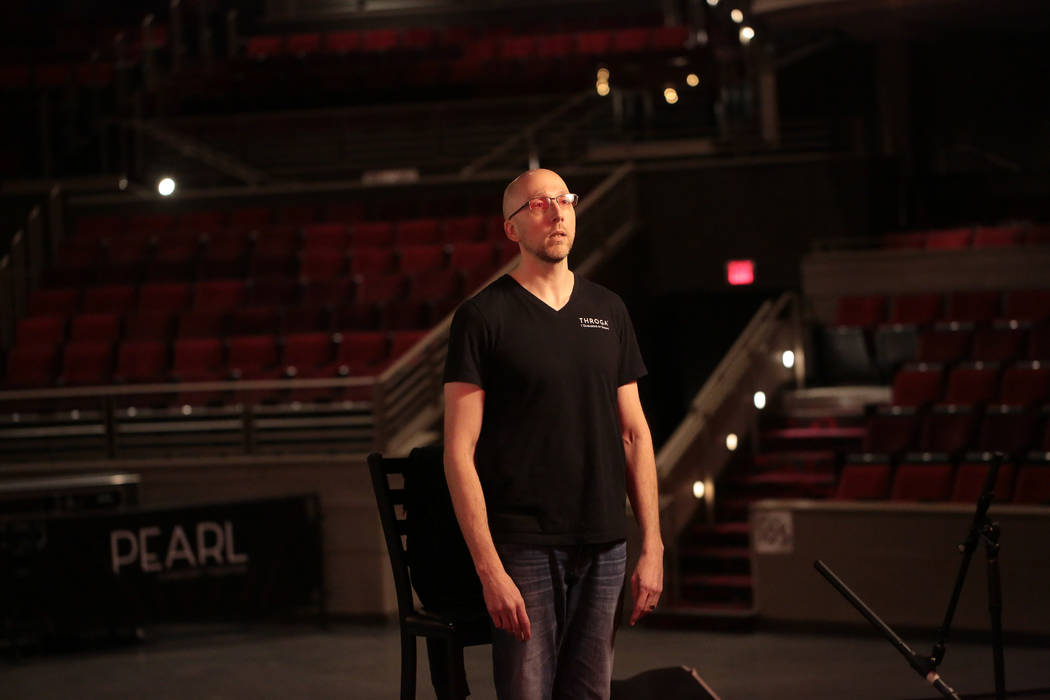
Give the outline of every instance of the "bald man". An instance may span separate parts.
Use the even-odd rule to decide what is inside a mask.
[[[629,495],[642,535],[642,551],[631,580],[634,603],[631,624],[655,607],[662,591],[663,547],[659,531],[655,461],[650,433],[638,396],[637,380],[646,373],[628,313],[617,294],[573,274],[567,265],[575,234],[577,200],[557,173],[540,169],[524,173],[507,185],[503,200],[504,233],[521,248],[520,265],[462,304],[452,322],[445,376],[445,471],[456,514],[479,576],[493,627],[494,676],[499,700],[609,698],[615,618],[625,572],[627,527],[623,496]]]

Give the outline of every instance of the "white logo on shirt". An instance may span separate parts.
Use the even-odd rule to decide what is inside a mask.
[[[609,323],[606,319],[587,317],[579,317],[580,328],[593,328],[597,329],[610,330]]]

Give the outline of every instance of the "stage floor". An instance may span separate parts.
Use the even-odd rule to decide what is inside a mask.
[[[283,627],[160,629],[140,645],[109,650],[34,654],[20,661],[0,660],[0,696],[15,699],[123,699],[288,698],[386,700],[398,697],[399,641],[395,625],[338,625],[325,632],[315,627]],[[724,700],[761,700],[779,698],[805,698],[809,700],[886,700],[942,697],[912,671],[896,650],[880,638],[868,636],[673,631],[624,628],[619,632],[614,678],[625,678],[649,669],[675,665],[691,665]],[[951,643],[941,668],[943,677],[964,695],[990,692],[993,687],[991,649],[974,643]],[[1006,649],[1005,664],[1008,691],[1050,687],[1050,652],[1046,647],[1016,646]],[[467,650],[467,672],[475,700],[494,698],[488,646]],[[427,671],[425,650],[420,642],[419,699],[434,699]],[[913,649],[928,651],[933,640],[907,638]]]

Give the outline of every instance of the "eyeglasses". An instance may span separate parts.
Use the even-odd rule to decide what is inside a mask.
[[[555,196],[543,196],[531,198],[524,204],[507,217],[508,220],[527,207],[532,214],[542,213],[546,213],[555,202],[560,206],[568,206],[575,207],[579,200],[579,195],[571,193],[568,193]]]

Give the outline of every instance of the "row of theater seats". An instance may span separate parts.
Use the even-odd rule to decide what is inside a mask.
[[[333,203],[322,209],[309,205],[288,206],[277,210],[263,207],[237,208],[230,210],[203,210],[180,214],[154,213],[123,216],[115,215],[82,217],[76,222],[73,239],[78,244],[117,239],[128,241],[156,236],[172,240],[193,240],[201,233],[225,238],[235,234],[249,234],[254,238],[282,235],[301,236],[304,241],[344,236],[346,245],[376,245],[400,243],[454,243],[464,241],[491,239],[502,235],[503,221],[501,216],[468,215],[464,216],[418,216],[406,218],[366,218],[361,203]]]
[[[10,389],[52,386],[98,386],[114,384],[208,381],[222,381],[234,379],[325,378],[378,374],[425,336],[426,331],[397,332],[297,333],[284,336],[269,334],[232,337],[226,340],[214,338],[180,338],[171,343],[151,340],[127,340],[116,343],[100,341],[72,341],[64,346],[46,345],[29,348],[27,352],[16,350],[9,358],[6,387]],[[251,401],[301,401],[346,398],[346,391],[336,388],[305,388],[251,392]],[[221,402],[227,398],[221,391],[189,395],[173,393],[127,397],[125,405],[143,405],[164,406],[185,403]],[[35,402],[49,410],[79,407],[93,403],[91,399],[72,398],[67,400]],[[33,408],[21,404],[22,412]]]
[[[0,90],[46,89],[73,86],[95,89],[106,87],[113,83],[115,68],[113,63],[100,61],[69,63],[42,63],[34,65],[18,64],[0,66]]]
[[[835,324],[820,330],[822,358],[829,378],[837,382],[888,379],[905,363],[920,362],[950,364],[967,360],[1007,363],[1022,359],[1048,361],[1050,357],[1050,289],[998,292],[959,292],[949,295],[947,308],[940,294],[905,295],[890,299],[883,297],[851,297],[840,300]]]
[[[1036,246],[1050,245],[1050,225],[1025,223],[1018,223],[989,227],[979,226],[917,232],[888,234],[881,237],[880,242],[883,248],[892,249],[957,250],[971,248],[979,249],[1013,247],[1025,245]]]
[[[325,247],[300,248],[295,240],[276,237],[254,244],[231,240],[205,247],[193,243],[154,248],[143,246],[115,246],[111,252],[95,246],[65,248],[60,262],[46,271],[42,281],[45,287],[87,287],[92,285],[135,284],[146,281],[171,283],[198,280],[219,284],[222,279],[259,279],[273,277],[297,278],[307,282],[336,279],[356,275],[374,277],[380,275],[425,276],[450,271],[486,270],[509,261],[518,253],[517,245],[507,239],[453,244],[408,244],[393,246],[371,246],[355,248]]]
[[[940,456],[920,455],[909,455],[896,467],[887,462],[872,463],[862,458],[847,463],[840,473],[834,497],[839,500],[943,501],[974,504],[981,493],[988,474],[991,459],[986,455],[968,455],[957,464]],[[1050,504],[1050,453],[1035,453],[1016,463],[1007,462],[1001,465],[994,489],[996,503]]]
[[[483,60],[502,59],[506,60],[559,59],[574,55],[599,56],[615,54],[673,51],[682,49],[688,37],[688,29],[682,25],[591,30],[569,33],[492,36],[492,31],[479,38],[477,32],[467,27],[452,28],[442,32],[426,28],[382,29],[355,31],[310,32],[285,35],[259,35],[248,38],[245,47],[245,57],[254,60],[264,60],[285,56],[302,58],[320,55],[415,53],[454,48],[462,52],[462,56]]]

